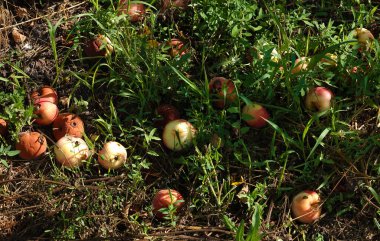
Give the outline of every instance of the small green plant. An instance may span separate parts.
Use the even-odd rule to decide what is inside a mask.
[[[13,147],[9,145],[7,146],[3,146],[5,145],[1,144],[0,149],[0,163],[7,168],[9,168],[8,158],[13,157],[19,154],[20,151],[18,150],[11,150],[12,148]]]

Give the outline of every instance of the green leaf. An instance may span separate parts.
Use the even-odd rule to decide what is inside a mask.
[[[330,129],[331,128],[326,128],[320,135],[317,140],[315,144],[305,161],[307,161],[311,156],[319,145],[320,145],[327,134],[329,133]]]
[[[2,159],[0,159],[0,162],[7,168],[9,168],[9,165],[6,160]]]
[[[244,241],[244,220],[242,220],[240,224],[236,233],[235,240],[236,241]]]
[[[237,25],[235,25],[232,30],[231,32],[231,36],[233,37],[237,37],[240,31]]]

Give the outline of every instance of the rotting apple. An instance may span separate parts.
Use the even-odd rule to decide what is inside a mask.
[[[356,28],[354,33],[354,37],[356,37],[360,45],[361,45],[367,49],[371,47],[373,40],[374,42],[374,37],[373,35],[368,29],[364,28]]]
[[[175,151],[179,151],[187,147],[192,144],[193,138],[195,138],[196,132],[196,130],[192,124],[186,120],[182,119],[176,119],[166,124],[163,131],[163,142],[166,147],[171,150]]]
[[[255,103],[251,103],[246,105],[242,108],[242,114],[247,116],[245,118],[243,115],[243,117],[248,125],[255,128],[260,128],[264,127],[267,123],[266,120],[270,118],[270,116],[268,112],[262,105]],[[250,119],[247,119],[248,116],[250,116]]]
[[[318,194],[314,191],[306,190],[299,193],[295,196],[294,197],[291,204],[291,208],[293,216],[293,218],[303,223],[311,223],[320,218],[320,214],[321,216],[320,198]]]
[[[161,3],[161,11],[166,11],[166,10],[174,8],[179,9],[186,9],[188,6],[191,0],[162,0]]]
[[[209,93],[214,97],[213,100],[214,105],[218,108],[224,108],[226,105],[235,101],[237,97],[237,95],[234,83],[229,79],[227,79],[223,77],[213,77],[209,83]]]
[[[173,120],[180,119],[180,114],[178,110],[175,106],[168,104],[162,104],[158,106],[156,110],[157,114],[162,116],[163,118],[162,120],[158,121],[158,125],[160,126],[164,126],[169,122]]]
[[[29,160],[33,160],[38,158],[43,154],[46,152],[47,147],[47,143],[46,139],[44,135],[38,132],[35,132],[27,131],[25,132],[21,132],[19,135],[19,139],[17,143],[16,144],[16,150],[20,151],[19,155],[22,159]]]
[[[103,148],[99,153],[98,157],[98,161],[100,165],[107,169],[116,169],[120,167],[126,162],[127,158],[127,152],[124,146],[119,143],[114,141],[111,141],[104,144]]]
[[[309,90],[305,98],[305,105],[307,109],[312,110],[316,110],[320,112],[330,109],[331,105],[331,101],[333,97],[333,95],[332,91],[324,87],[317,87]]]
[[[118,13],[118,15],[124,14],[128,14],[131,22],[137,22],[142,20],[145,14],[145,8],[144,4],[138,3],[130,3],[130,0],[121,0],[119,4]]]
[[[81,165],[83,161],[84,161],[90,156],[90,152],[88,147],[86,143],[83,139],[67,135],[63,137],[57,141],[54,147],[54,151],[57,161],[64,166],[69,167],[77,167]]]
[[[50,125],[57,117],[59,113],[58,106],[53,103],[48,101],[44,101],[40,100],[34,105],[35,111],[34,109],[34,114],[38,116],[35,120],[36,123],[43,126]]]
[[[7,134],[8,130],[8,126],[7,122],[3,119],[0,118],[0,136],[5,136]]]
[[[167,42],[167,43],[170,48],[169,52],[170,56],[175,57],[179,55],[181,57],[189,52],[189,51],[186,47],[184,43],[181,40],[174,38]]]
[[[54,120],[53,125],[53,134],[56,140],[58,140],[64,136],[69,135],[80,138],[83,136],[84,132],[84,124],[80,117],[78,115],[70,113],[63,113],[58,115],[58,117]]]
[[[112,54],[114,50],[112,44],[112,43],[109,38],[100,34],[95,38],[90,40],[85,44],[84,49],[85,54],[89,57],[103,57],[108,56]]]
[[[35,104],[41,101],[47,101],[57,105],[58,101],[58,97],[57,93],[55,89],[49,86],[42,86],[37,90],[33,91],[31,95],[31,99],[32,99],[34,104]]]
[[[297,58],[295,61],[293,69],[291,71],[292,74],[296,74],[302,71],[308,70],[307,69],[309,61],[309,58],[307,57],[299,57],[301,58]]]
[[[178,191],[171,189],[163,189],[159,191],[158,191],[154,197],[152,203],[154,216],[161,219],[167,215],[163,213],[160,210],[164,208],[168,208],[171,204],[175,207],[177,212],[184,204],[184,200],[182,196]]]

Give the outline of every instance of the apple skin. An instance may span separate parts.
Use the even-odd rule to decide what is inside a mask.
[[[196,130],[191,123],[186,120],[182,119],[177,119],[172,121],[171,121],[164,127],[163,134],[163,142],[166,147],[171,150],[175,151],[179,151],[187,147],[192,144],[192,141],[196,134]]]
[[[267,110],[262,106],[256,103],[251,103],[253,104],[245,105],[242,109],[242,114],[250,115],[253,119],[250,120],[246,120],[246,123],[250,126],[256,128],[260,128],[264,127],[267,123],[268,122],[264,121],[270,118],[270,116]]]
[[[56,156],[57,161],[64,166],[72,168],[73,167],[77,167],[81,165],[83,161],[87,159],[90,155],[89,149],[86,143],[83,139],[75,137],[69,136],[64,136],[56,142],[54,148],[54,152]]]
[[[41,133],[37,132],[32,132],[28,131],[26,132],[21,132],[19,135],[19,139],[17,144],[16,142],[16,150],[20,151],[19,155],[22,159],[29,160],[33,160],[38,158],[43,154],[46,152],[47,147],[47,143],[46,139]]]
[[[334,54],[328,53],[325,56],[328,58],[321,58],[320,62],[325,63],[330,66],[335,67],[337,67],[337,62],[338,56]]]
[[[43,86],[37,90],[33,91],[31,95],[31,98],[35,104],[41,101],[47,101],[57,105],[58,103],[58,97],[57,93],[54,88],[53,88],[49,86]]]
[[[291,74],[296,74],[302,71],[303,71],[307,70],[308,64],[309,59],[306,57],[301,57],[296,59],[294,65],[295,67],[291,70]]]
[[[98,159],[99,164],[105,168],[106,169],[116,169],[120,167],[126,162],[127,158],[127,152],[124,146],[123,147],[120,143],[113,141],[111,141],[104,144],[103,149],[99,152]]]
[[[189,3],[192,0],[162,0],[161,3],[161,10],[164,11],[165,11],[172,8],[177,8],[186,9],[188,7]]]
[[[357,39],[360,44],[368,49],[371,45],[374,39],[374,37],[372,33],[367,29],[363,28],[356,28],[355,31],[354,35]]]
[[[161,219],[166,216],[162,212],[158,211],[163,208],[168,208],[170,204],[173,204],[176,208],[176,210],[179,210],[184,204],[184,200],[182,196],[178,191],[171,189],[165,189],[158,191],[154,197],[152,203],[153,209],[153,213],[156,215],[154,216]]]
[[[305,105],[307,109],[312,110],[316,110],[319,112],[325,111],[331,108],[331,101],[333,97],[333,95],[332,91],[324,87],[315,87],[317,88],[310,89],[306,95],[305,100]]]
[[[41,100],[34,104],[35,107],[34,114],[38,116],[35,120],[36,123],[43,126],[50,125],[57,117],[59,113],[58,107],[54,103],[47,101],[46,101]]]
[[[144,4],[138,3],[129,3],[129,0],[121,0],[119,4],[118,15],[124,14],[128,14],[131,22],[137,22],[142,20],[144,15],[145,15],[145,8]]]
[[[167,42],[167,44],[170,48],[169,53],[170,56],[174,58],[175,57],[179,55],[181,57],[189,52],[189,51],[187,48],[186,49],[184,44],[181,40],[174,38]]]
[[[63,113],[58,115],[58,117],[54,120],[53,125],[53,134],[56,140],[60,139],[66,135],[68,135],[80,138],[83,136],[84,130],[84,124],[80,117],[77,115],[70,113]]]
[[[230,80],[223,77],[213,77],[209,83],[209,93],[215,97],[217,98],[213,100],[213,103],[216,107],[220,109],[225,108],[226,104],[231,103],[235,101],[237,97],[237,95],[234,83]]]
[[[164,127],[167,123],[173,120],[180,119],[180,113],[177,108],[172,105],[168,104],[160,104],[162,105],[158,106],[156,110],[157,114],[162,116],[164,118],[161,120],[157,121],[157,124]]]
[[[309,224],[313,222],[319,218],[321,214],[321,209],[319,205],[320,201],[320,197],[319,196],[315,191],[306,190],[299,193],[295,196],[293,198],[291,205],[292,213],[294,218],[300,222]]]
[[[7,122],[3,119],[0,118],[0,136],[5,136],[7,134],[8,130],[8,126]]]
[[[113,50],[112,44],[109,38],[100,34],[95,38],[90,40],[85,44],[84,49],[85,54],[89,57],[104,57],[108,56],[112,54],[114,49]],[[103,44],[104,45],[106,46],[102,48]]]

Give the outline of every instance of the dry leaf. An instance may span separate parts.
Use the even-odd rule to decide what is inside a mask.
[[[17,28],[13,28],[12,32],[12,36],[14,40],[17,44],[21,44],[22,43],[26,40],[26,36],[20,33]]]

